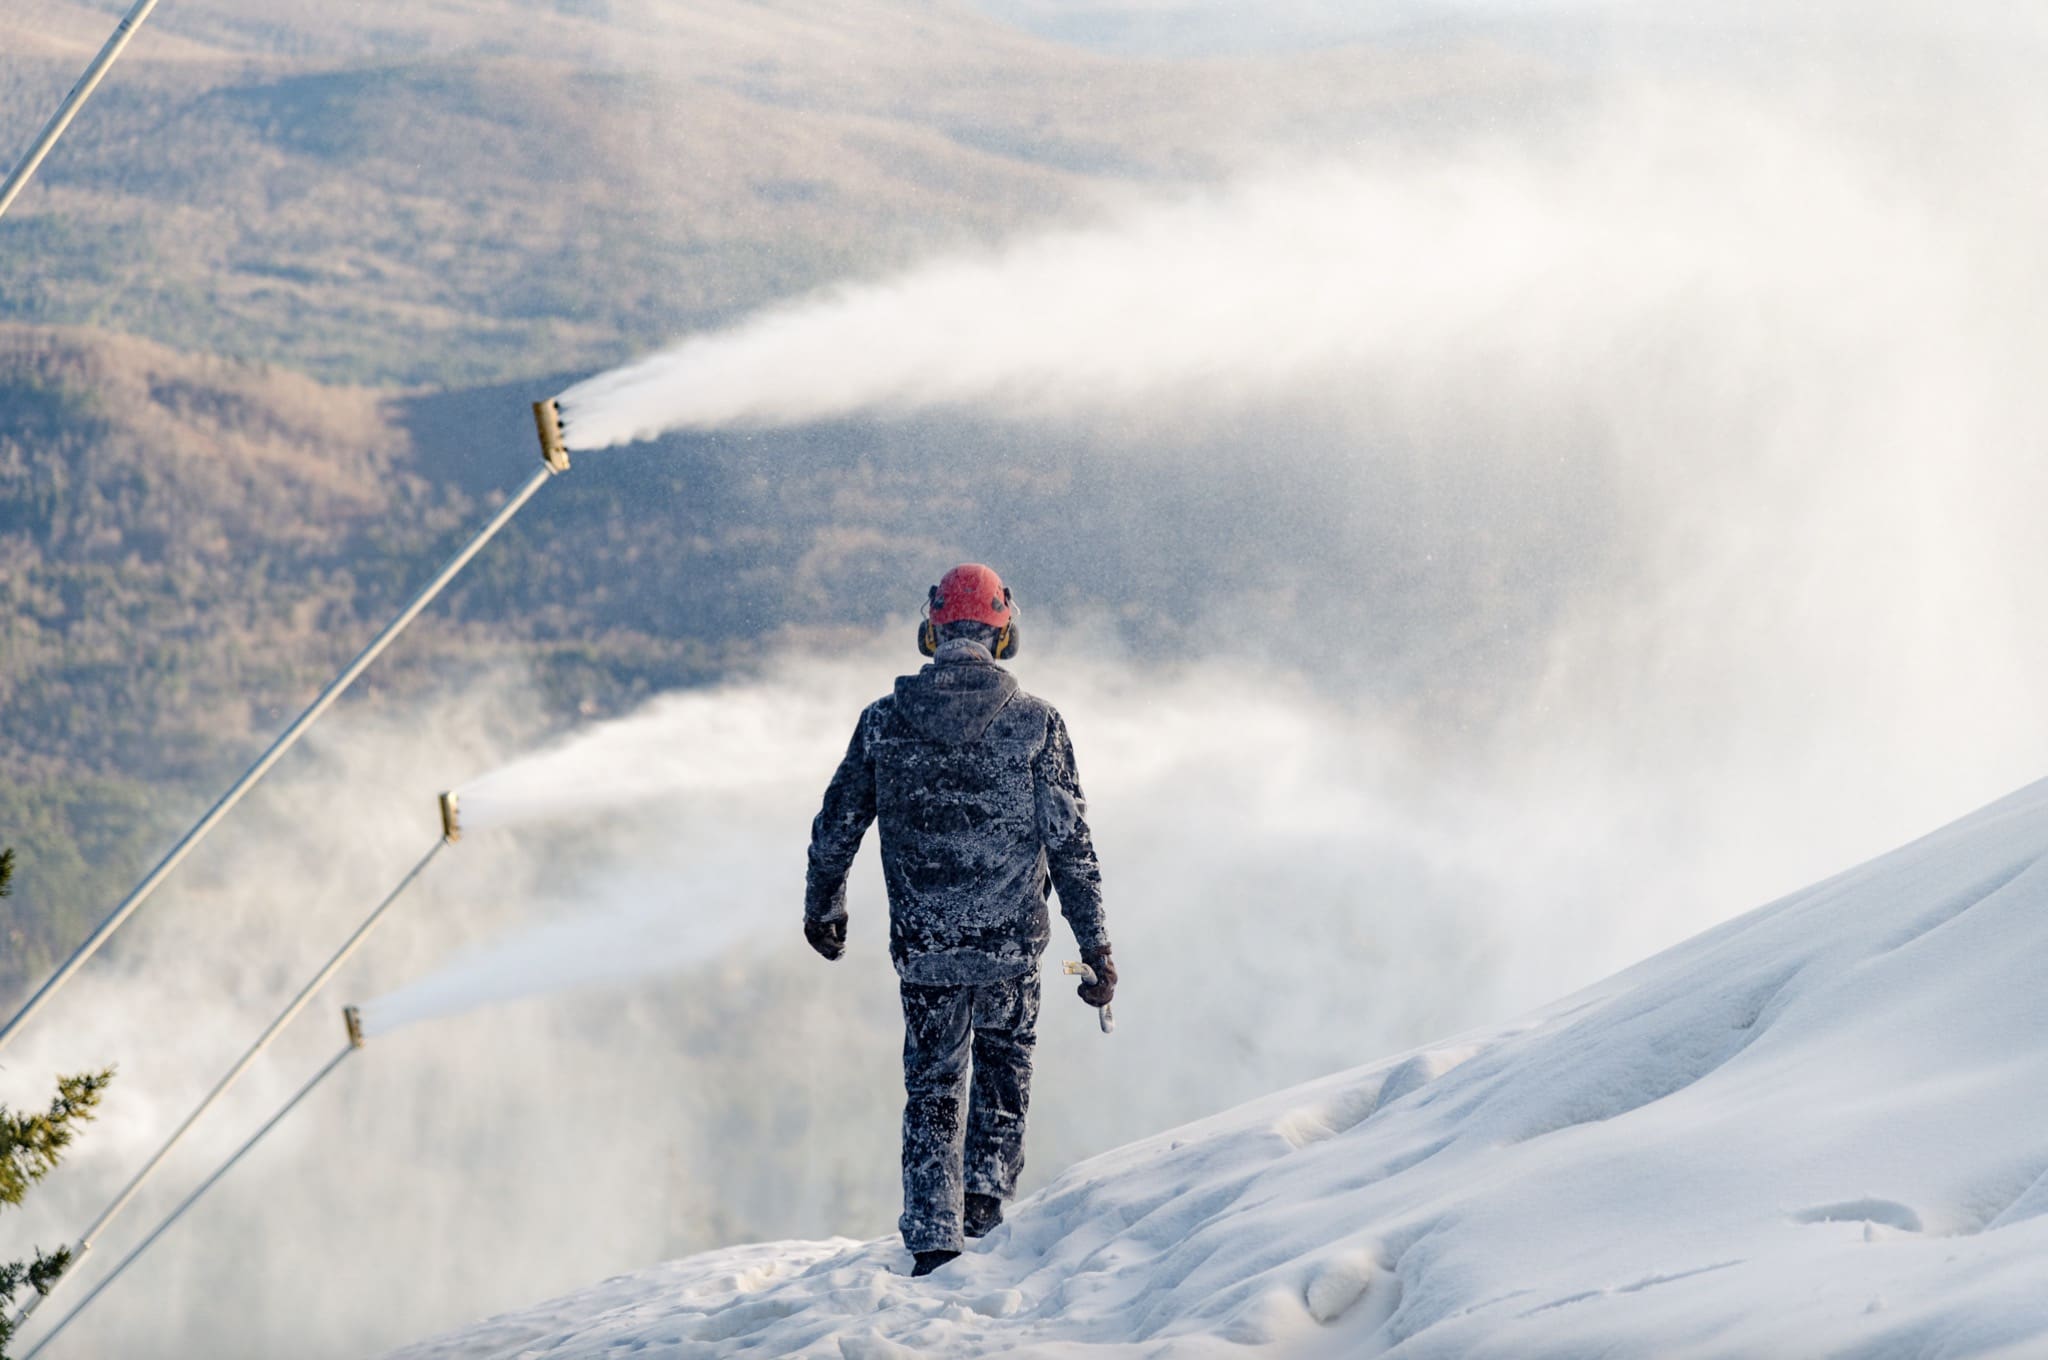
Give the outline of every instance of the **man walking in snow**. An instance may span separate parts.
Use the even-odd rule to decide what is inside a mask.
[[[889,950],[899,976],[905,1020],[902,1237],[925,1275],[999,1224],[1022,1166],[1024,1130],[1039,1000],[1038,961],[1050,941],[1047,895],[1053,890],[1096,981],[1079,989],[1084,1002],[1107,1007],[1117,984],[1101,907],[1099,874],[1067,729],[1053,706],[1024,692],[1000,664],[1017,653],[1018,629],[1011,594],[992,569],[971,563],[953,568],[929,594],[918,646],[932,661],[864,711],[811,830],[805,910],[805,938],[829,961],[845,953],[846,878],[868,824],[878,821],[891,920]]]

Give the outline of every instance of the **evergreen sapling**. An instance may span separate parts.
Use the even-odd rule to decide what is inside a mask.
[[[19,1206],[31,1186],[54,1169],[82,1123],[91,1121],[114,1071],[110,1069],[59,1078],[57,1094],[46,1111],[19,1114],[0,1105],[0,1204]],[[52,1252],[37,1251],[33,1261],[0,1264],[0,1360],[7,1360],[7,1347],[14,1329],[11,1317],[14,1299],[24,1287],[46,1294],[70,1263],[69,1247]],[[10,896],[15,859],[13,849],[0,850],[0,897]]]

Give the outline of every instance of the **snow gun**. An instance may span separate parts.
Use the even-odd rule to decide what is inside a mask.
[[[558,402],[551,398],[532,403],[544,462],[552,472],[559,473],[569,470],[570,462],[564,439]]]
[[[457,793],[451,791],[438,794],[438,804],[444,843],[453,845],[458,842],[461,836],[459,797]]]
[[[1076,961],[1065,961],[1062,966],[1063,974],[1080,977],[1085,984],[1093,985],[1099,980],[1096,973],[1086,962]],[[1115,1023],[1111,1006],[1105,1005],[1098,1008],[1101,1031],[1105,1034],[1114,1033]]]

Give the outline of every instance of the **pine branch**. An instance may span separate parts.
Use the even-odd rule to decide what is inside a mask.
[[[17,1262],[0,1266],[0,1360],[8,1360],[6,1348],[14,1332],[14,1324],[10,1316],[14,1298],[25,1284],[41,1296],[47,1294],[71,1263],[71,1252],[68,1247],[47,1253],[38,1250],[34,1261],[26,1264]]]
[[[46,1113],[16,1115],[0,1106],[0,1204],[20,1205],[29,1187],[52,1171],[76,1134],[76,1126],[92,1120],[102,1096],[114,1074],[112,1067],[96,1072],[58,1078],[58,1092]]]
[[[18,1115],[0,1105],[0,1204],[20,1205],[29,1187],[52,1171],[81,1126],[94,1118],[103,1095],[115,1074],[112,1066],[99,1071],[58,1077],[56,1094],[46,1112]],[[37,1250],[32,1261],[0,1264],[0,1360],[7,1360],[7,1348],[15,1330],[11,1315],[14,1298],[25,1287],[45,1296],[72,1262],[70,1248],[49,1252]],[[0,848],[0,897],[10,896],[15,861],[14,850]]]

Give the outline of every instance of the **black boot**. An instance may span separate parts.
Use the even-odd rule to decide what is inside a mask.
[[[996,1196],[968,1191],[965,1196],[963,1229],[966,1237],[973,1238],[982,1238],[1003,1222],[1002,1201]]]
[[[913,1277],[921,1277],[929,1274],[961,1254],[957,1251],[940,1249],[914,1253],[914,1266],[911,1273]]]

